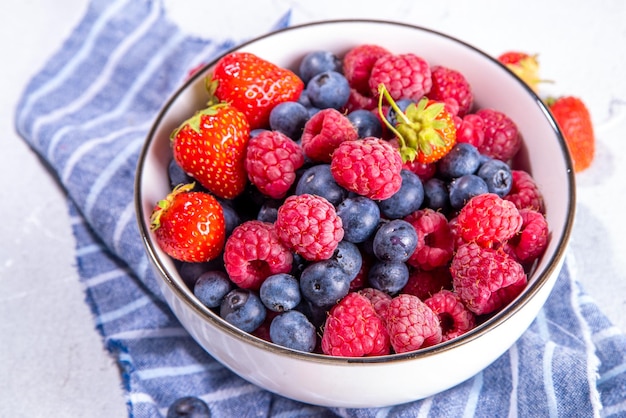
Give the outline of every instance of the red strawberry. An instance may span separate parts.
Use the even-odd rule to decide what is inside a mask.
[[[579,172],[588,168],[593,161],[595,149],[595,138],[593,126],[590,114],[585,104],[580,98],[569,96],[565,96],[554,99],[547,99],[546,101],[555,119],[561,130],[571,155],[574,165],[575,172]]]
[[[222,251],[225,240],[225,221],[222,208],[215,198],[208,193],[192,191],[194,184],[188,184],[177,187],[163,199],[156,204],[151,217],[151,228],[155,234],[158,245],[169,255],[175,259],[187,262],[205,262],[216,258]]]
[[[431,100],[425,97],[409,105],[403,113],[387,90],[384,84],[379,85],[380,92],[379,99],[379,114],[382,121],[395,135],[403,162],[411,162],[415,160],[420,163],[426,164],[438,161],[452,149],[456,142],[456,127],[452,117],[445,108],[444,103]],[[394,127],[384,116],[383,111],[383,97],[396,112],[397,121]]]
[[[252,129],[268,127],[270,111],[278,104],[287,101],[297,101],[304,87],[304,83],[296,74],[289,70],[278,66],[251,53],[243,52],[233,52],[221,58],[217,63],[212,74],[207,80],[207,87],[210,93],[220,101],[227,101],[244,113]]]
[[[247,176],[244,165],[246,153],[246,149],[250,134],[250,129],[244,114],[227,103],[221,103],[203,109],[184,122],[171,135],[174,159],[182,169],[193,177],[203,186],[218,197],[229,199],[236,197],[244,190],[247,180]]]
[[[524,52],[513,51],[509,51],[502,54],[497,59],[525,82],[530,88],[537,92],[538,84],[543,81],[539,77],[539,64],[537,59],[537,55],[530,55]]]

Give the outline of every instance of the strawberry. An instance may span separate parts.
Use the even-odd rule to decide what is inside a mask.
[[[566,142],[574,165],[575,172],[580,172],[588,168],[593,161],[595,149],[595,139],[594,130],[590,114],[584,102],[579,98],[571,96],[563,96],[558,98],[547,98],[546,102],[561,131]]]
[[[179,185],[155,205],[151,217],[151,229],[155,234],[157,242],[161,249],[174,259],[189,262],[205,262],[216,258],[223,250],[225,239],[225,220],[222,208],[215,198],[207,192],[192,191],[194,184]]]
[[[219,100],[228,102],[245,114],[251,129],[264,128],[268,126],[270,112],[277,104],[287,101],[297,101],[304,88],[304,83],[296,74],[289,70],[278,66],[251,53],[243,52],[233,52],[222,57],[216,64],[211,75],[207,79],[207,88],[210,94]]]
[[[216,196],[227,199],[234,198],[244,190],[247,180],[245,165],[246,148],[250,135],[249,123],[243,113],[227,103],[220,103],[202,109],[185,121],[176,129],[172,132],[171,137],[174,158],[181,168],[195,179],[204,187]]]
[[[452,117],[445,108],[445,104],[424,97],[416,103],[411,103],[404,112],[399,108],[383,83],[379,87],[379,115],[384,124],[394,133],[399,144],[399,150],[404,163],[416,161],[423,164],[428,164],[438,161],[452,149],[456,142],[456,128]],[[394,127],[384,116],[382,101],[384,97],[396,113],[396,122]]]
[[[535,91],[537,91],[539,83],[543,81],[539,77],[539,64],[537,59],[537,55],[530,55],[524,52],[513,51],[509,51],[500,55],[497,59],[526,83],[529,87]]]

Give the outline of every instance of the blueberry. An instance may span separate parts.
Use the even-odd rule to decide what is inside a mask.
[[[511,190],[513,182],[511,168],[504,162],[497,159],[489,159],[482,164],[476,174],[486,182],[489,192],[494,193],[501,197],[506,196]]]
[[[226,236],[230,236],[235,227],[239,225],[242,221],[237,211],[233,207],[231,202],[223,199],[218,199],[218,201],[223,210],[223,212],[225,223],[225,230]]]
[[[211,418],[211,413],[209,407],[204,401],[199,398],[191,396],[187,396],[175,400],[170,406],[167,411],[166,418]]]
[[[304,127],[309,118],[309,113],[306,107],[300,103],[288,101],[289,102],[283,102],[275,106],[270,113],[269,120],[270,128],[275,131],[279,131],[293,140],[298,140],[301,136]]]
[[[386,120],[393,126],[395,126],[397,122],[397,115],[395,110],[390,106],[385,116]],[[414,103],[412,99],[402,98],[398,100],[397,99],[396,103],[399,109],[404,113],[410,104]]]
[[[337,215],[341,218],[344,231],[344,240],[354,243],[359,243],[363,242],[374,233],[380,220],[380,210],[375,201],[363,196],[345,198],[337,207]]]
[[[458,210],[462,208],[472,197],[488,192],[488,187],[484,180],[478,176],[473,174],[469,174],[455,179],[450,182],[448,187],[449,191],[449,197],[450,203],[453,209]]]
[[[192,177],[187,174],[172,157],[168,166],[168,177],[170,182],[170,186],[172,189],[180,184],[186,184],[191,183],[194,181]]]
[[[257,216],[257,220],[270,223],[274,223],[277,217],[278,208],[279,208],[282,202],[277,200],[271,199],[267,199],[260,208]]]
[[[331,259],[335,260],[345,272],[348,276],[348,278],[351,282],[357,275],[362,267],[362,256],[358,247],[353,243],[343,240],[338,243],[337,248],[331,257]]]
[[[329,108],[333,108],[338,110],[344,107],[348,100],[350,95],[350,87],[347,80],[342,74],[335,71],[325,71],[314,76],[309,82],[306,87],[307,93],[313,107],[322,109]]]
[[[303,271],[300,278],[300,286],[302,295],[315,306],[322,307],[329,307],[333,305],[348,293],[350,285],[350,278],[336,260],[329,259],[327,260],[318,261],[307,266]]]
[[[398,293],[407,284],[409,277],[409,271],[407,266],[404,262],[398,261],[376,261],[371,267],[368,273],[368,281],[371,287],[392,295]]]
[[[418,237],[417,233],[414,227],[406,221],[400,219],[396,219],[382,224],[379,228],[374,237],[372,246],[374,254],[379,260],[386,261],[394,261],[405,262],[413,253],[417,247]]]
[[[378,203],[382,214],[389,219],[397,219],[402,218],[419,209],[424,201],[424,190],[422,182],[418,176],[410,170],[402,169],[401,174],[402,181],[400,189],[393,195],[387,199],[383,200]]]
[[[226,273],[219,271],[207,271],[199,276],[193,289],[194,295],[206,306],[210,308],[215,308],[219,306],[227,293],[233,289],[233,285]]]
[[[196,282],[203,273],[214,270],[223,270],[224,267],[220,257],[219,257],[211,261],[202,263],[188,262],[182,262],[176,267],[183,281],[188,287],[189,289],[193,289]]]
[[[442,158],[439,160],[437,168],[441,176],[450,179],[461,177],[461,176],[475,173],[480,165],[480,154],[476,147],[469,143],[459,142]]]
[[[423,184],[424,192],[424,203],[426,207],[444,212],[448,210],[450,205],[449,199],[448,186],[447,182],[439,178],[433,177],[428,180]]]
[[[303,313],[295,310],[290,310],[275,317],[270,324],[270,338],[273,343],[296,350],[307,352],[312,352],[316,345],[317,339],[316,328]]]
[[[331,71],[342,72],[342,64],[341,59],[332,52],[323,50],[319,50],[317,51],[311,51],[304,56],[299,66],[299,75],[305,84],[309,82],[316,75],[326,71]]]
[[[246,332],[252,332],[258,328],[263,322],[266,316],[266,309],[258,296],[250,290],[237,288],[230,291],[224,298],[220,306],[220,316],[226,321],[236,327]]]
[[[348,191],[337,184],[330,170],[330,164],[318,164],[307,169],[302,175],[296,185],[295,194],[299,195],[304,194],[314,194],[323,197],[336,206],[347,197]]]
[[[377,116],[368,110],[362,109],[358,109],[348,113],[347,117],[358,132],[358,138],[375,137],[382,137],[382,126],[380,121]]]
[[[304,297],[301,302],[295,309],[305,315],[312,324],[317,327],[321,327],[325,322],[327,315],[327,311],[328,307],[319,307],[313,304]]]
[[[267,308],[275,312],[282,312],[290,310],[296,307],[301,302],[301,295],[298,280],[292,275],[284,273],[271,275],[264,280],[259,289],[259,295],[262,302]]]

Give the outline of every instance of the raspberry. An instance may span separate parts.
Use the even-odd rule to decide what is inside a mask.
[[[414,173],[419,177],[422,182],[425,182],[435,176],[437,169],[437,165],[434,163],[421,163],[416,160],[404,162],[403,168],[407,169]]]
[[[484,120],[479,116],[475,114],[468,114],[462,117],[456,127],[457,138],[457,142],[464,142],[469,143],[480,149],[484,140],[485,132]]]
[[[425,208],[412,213],[403,219],[410,223],[415,229],[418,235],[418,242],[417,247],[407,262],[413,266],[425,270],[430,270],[434,268],[446,265],[451,258],[454,248],[453,236],[446,217],[441,213],[429,208]]]
[[[286,246],[306,259],[312,261],[322,260],[330,258],[333,254],[344,233],[341,219],[337,215],[333,205],[322,197],[310,194],[290,195],[278,210],[275,226],[280,239]]]
[[[308,120],[304,127],[301,139],[302,148],[305,154],[313,161],[327,163],[331,161],[331,155],[341,142],[358,139],[358,133],[348,118],[337,110],[332,108],[327,108],[319,111]]]
[[[386,324],[391,344],[396,353],[403,353],[434,345],[442,341],[442,331],[438,317],[429,307],[416,296],[407,294],[400,294],[392,299],[387,309],[387,317]]]
[[[372,303],[364,296],[353,291],[347,295],[331,309],[326,320],[321,341],[322,352],[329,355],[347,357],[358,357],[388,354],[390,350],[389,343],[389,338],[382,320],[376,313]]]
[[[431,68],[432,86],[427,96],[433,100],[447,102],[451,102],[459,109],[454,114],[462,117],[471,110],[473,103],[473,96],[470,85],[464,76],[459,71],[440,65]]]
[[[333,153],[331,164],[331,171],[337,183],[348,190],[375,200],[383,200],[389,198],[400,189],[402,180],[400,173],[402,169],[402,160],[397,150],[384,140],[372,137],[359,140],[342,142]]]
[[[361,267],[355,278],[351,280],[350,285],[350,291],[355,291],[363,288],[367,284],[367,280],[370,268],[372,263],[370,257],[363,257]]]
[[[497,244],[503,243],[514,236],[520,230],[522,223],[522,218],[518,210],[512,202],[503,199],[492,193],[486,193],[473,197],[460,211],[456,220],[462,239],[466,242],[475,242],[484,247],[491,247]]]
[[[520,134],[516,125],[508,116],[501,112],[496,110],[487,108],[478,110],[475,114],[483,119],[484,127],[484,138],[479,150],[482,154],[505,161],[507,161],[513,157],[521,147],[522,139]]]
[[[517,260],[521,263],[529,263],[533,261],[541,255],[547,246],[548,234],[548,224],[543,214],[537,211],[526,208],[519,211],[522,218],[522,226],[520,232],[506,243],[505,250]]]
[[[387,309],[392,299],[390,295],[384,292],[374,288],[370,287],[359,290],[358,293],[369,299],[377,314],[380,318],[381,317],[385,322],[387,317]]]
[[[459,247],[450,265],[450,271],[452,275],[454,289],[468,309],[478,315],[487,314],[499,310],[514,299],[526,286],[527,280],[523,267],[519,263],[502,251],[482,247],[475,243],[469,243]]]
[[[296,178],[296,170],[304,164],[304,156],[301,148],[292,140],[281,132],[275,131],[264,131],[256,136],[250,138],[247,148],[245,167],[250,181],[264,194],[272,198],[277,199],[284,197]]]
[[[372,69],[376,61],[381,57],[392,54],[388,50],[378,45],[367,44],[363,44],[353,48],[346,53],[343,59],[343,72],[351,87],[357,92],[364,96],[368,97],[372,96],[369,85],[369,80]]]
[[[349,97],[347,102],[345,106],[345,110],[349,113],[353,111],[362,109],[371,110],[376,109],[377,103],[377,99],[373,97],[367,96],[361,93],[354,88],[351,88]]]
[[[293,256],[287,247],[280,241],[273,224],[254,220],[243,223],[236,227],[226,242],[224,250],[224,262],[226,270],[231,280],[241,288],[258,290],[265,279],[272,274],[287,273],[291,271]]]
[[[466,308],[457,294],[449,290],[441,290],[423,302],[429,306],[438,317],[442,328],[442,341],[447,341],[463,334],[475,327],[475,317],[473,313]]]
[[[411,269],[408,282],[401,291],[401,293],[411,294],[423,300],[428,298],[443,289],[452,290],[452,278],[447,265],[430,270]]]
[[[542,194],[534,180],[528,172],[521,170],[512,170],[512,186],[510,191],[504,198],[509,201],[513,202],[518,209],[530,208],[545,214],[545,208]]]
[[[378,89],[380,84],[384,84],[394,100],[407,99],[417,102],[430,91],[432,86],[431,71],[428,62],[416,55],[411,53],[405,54],[391,55],[385,55],[377,60],[372,69],[369,81],[369,86],[373,96],[378,96]]]

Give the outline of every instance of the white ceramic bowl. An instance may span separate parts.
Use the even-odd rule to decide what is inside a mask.
[[[348,359],[298,352],[277,346],[238,330],[201,304],[184,284],[171,259],[160,250],[149,228],[149,217],[154,204],[168,193],[167,165],[171,157],[168,138],[172,130],[206,103],[203,76],[211,69],[211,63],[183,85],[164,106],[149,134],[139,160],[136,183],[137,218],[147,251],[160,278],[160,287],[172,310],[186,329],[205,350],[238,375],[272,392],[307,403],[339,407],[380,407],[424,398],[461,383],[489,365],[508,349],[529,326],[546,300],[558,276],[573,223],[575,202],[574,174],[565,144],[548,111],[537,96],[498,62],[479,50],[458,40],[434,31],[404,24],[379,21],[349,20],[322,22],[293,27],[266,35],[242,45],[236,49],[252,52],[277,64],[295,69],[305,53],[325,48],[341,55],[358,44],[376,43],[398,53],[412,52],[426,59],[431,65],[441,64],[461,71],[472,85],[476,103],[481,107],[492,107],[506,113],[517,123],[525,142],[518,163],[531,172],[543,193],[551,232],[548,248],[531,276],[524,292],[502,311],[463,336],[442,344],[410,353],[368,358]]]

